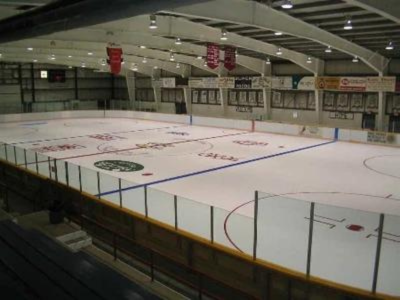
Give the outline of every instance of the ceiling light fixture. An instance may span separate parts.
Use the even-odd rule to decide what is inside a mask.
[[[142,63],[145,64],[147,63],[147,59],[148,58],[144,57]]]
[[[332,53],[332,51],[331,46],[328,46],[325,50],[326,53]]]
[[[227,31],[224,29],[221,30],[221,35],[220,40],[223,41],[227,41],[228,39],[227,35]]]
[[[91,52],[86,53],[90,56],[92,56],[94,54]]]
[[[181,68],[181,66],[179,62],[176,64],[176,68],[179,69]]]
[[[353,29],[352,22],[350,17],[349,16],[346,20],[346,21],[343,28],[345,30],[351,30]]]
[[[181,45],[182,43],[181,39],[178,37],[177,37],[175,41],[176,46],[177,45]]]
[[[274,32],[275,37],[276,36],[280,36],[284,34],[283,33],[278,31],[276,32]]]
[[[139,49],[146,49],[146,47],[147,46],[143,45],[138,46],[141,48]]]
[[[33,51],[33,48],[32,47],[28,47],[27,50],[29,51]]]
[[[268,65],[272,64],[271,63],[270,59],[268,56],[265,63]]]
[[[353,63],[358,63],[359,61],[359,60],[357,56],[355,56],[352,60]]]
[[[307,63],[310,64],[312,63],[312,61],[311,57],[308,57],[307,59]]]
[[[284,0],[281,6],[283,9],[289,9],[293,8],[293,5],[291,0]]]
[[[154,30],[158,28],[157,24],[156,17],[155,15],[150,15],[150,22],[149,29],[150,29]]]
[[[276,55],[280,56],[281,55],[284,53],[282,52],[281,48],[278,48],[277,53],[276,51]]]
[[[201,56],[197,56],[198,61],[199,60],[203,59],[203,57]]]
[[[175,57],[173,53],[171,51],[170,55],[170,59],[168,60],[172,61],[175,61]]]
[[[385,49],[388,50],[393,50],[394,48],[393,42],[391,41],[389,41],[389,42]]]
[[[39,61],[36,59],[33,60],[34,64],[35,63]]]

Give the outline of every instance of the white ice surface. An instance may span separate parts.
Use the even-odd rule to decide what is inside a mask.
[[[305,273],[308,237],[310,203],[298,200],[312,201],[316,203],[313,245],[311,271],[312,275],[368,290],[372,287],[372,276],[376,247],[376,229],[379,223],[379,213],[385,213],[384,238],[378,284],[378,292],[400,295],[400,189],[400,149],[396,148],[339,142],[291,153],[290,151],[324,143],[326,140],[198,126],[127,119],[64,119],[60,120],[0,124],[0,141],[7,143],[7,158],[22,165],[27,161],[28,168],[36,172],[35,153],[30,150],[47,146],[78,145],[80,149],[37,154],[39,173],[53,177],[56,166],[59,181],[66,182],[65,160],[68,162],[69,184],[79,189],[78,166],[81,166],[82,190],[95,194],[119,189],[118,177],[123,179],[120,185],[124,188],[185,175],[193,175],[148,186],[148,216],[174,226],[174,195],[178,196],[178,227],[210,240],[210,205],[214,206],[214,238],[216,242],[231,247],[235,244],[237,249],[253,255],[253,230],[254,190],[261,191],[259,206],[257,257]],[[94,162],[117,159],[134,162],[144,166],[144,170],[128,173],[101,170],[94,167]],[[122,194],[123,207],[145,214],[144,187],[126,190]],[[285,152],[284,155],[216,170],[212,169]],[[102,197],[116,205],[120,204],[119,192]],[[89,135],[106,134],[113,136],[115,140],[103,141]],[[346,229],[347,225],[360,225],[364,229],[358,232]],[[59,159],[54,167],[54,160],[48,164],[48,156]],[[206,156],[211,153],[218,155],[221,160]],[[0,157],[5,158],[4,145],[0,150]],[[100,172],[100,190],[97,181],[97,172]],[[256,142],[260,145],[242,145],[249,142]],[[203,174],[192,174],[209,170]],[[14,153],[13,145],[18,147]]]

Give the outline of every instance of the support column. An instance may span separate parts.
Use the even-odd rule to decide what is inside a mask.
[[[155,102],[155,107],[156,112],[159,112],[161,110],[161,106],[162,88],[160,87],[156,87],[153,85],[154,96]],[[159,69],[153,69],[152,74],[152,79],[155,80],[159,80],[161,76],[161,69],[157,68]]]
[[[188,87],[187,88],[183,88],[184,98],[186,106],[187,114],[190,115],[192,114],[192,89]]]
[[[135,73],[129,70],[126,73],[126,83],[128,91],[129,101],[129,109],[136,109],[136,80]]]
[[[379,92],[378,95],[378,113],[376,123],[376,130],[381,131],[387,131],[386,125],[385,122],[385,118],[386,98],[386,93],[384,92]]]
[[[264,88],[262,89],[263,93],[263,100],[264,114],[265,120],[270,120],[272,116],[271,106],[272,100],[272,89],[270,88]]]
[[[319,90],[315,90],[314,95],[315,93],[315,106],[316,120],[317,124],[322,124],[323,120],[322,114],[323,98],[323,91]]]
[[[222,116],[227,116],[228,112],[228,89],[224,88],[219,88],[220,97],[221,101],[221,106]]]

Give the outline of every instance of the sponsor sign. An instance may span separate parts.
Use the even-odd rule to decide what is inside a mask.
[[[207,66],[212,69],[217,69],[215,68],[219,67],[219,47],[217,44],[209,43],[207,45]]]
[[[367,78],[365,77],[341,77],[340,79],[340,83],[339,90],[344,91],[362,92],[366,91],[367,83]]]
[[[330,112],[329,117],[330,119],[334,119],[349,120],[354,120],[354,113],[335,112]]]
[[[236,68],[236,48],[235,48],[227,46],[225,48],[224,67],[228,70],[231,71]]]
[[[367,141],[373,143],[391,144],[395,142],[395,135],[390,133],[380,132],[368,132]]]
[[[291,90],[293,87],[293,83],[292,77],[290,77],[286,76],[288,77],[272,77],[272,88],[275,89],[280,89]]]
[[[272,78],[270,77],[252,77],[252,88],[255,89],[261,89],[266,88],[270,89],[272,86]]]
[[[235,78],[233,77],[220,77],[216,80],[218,80],[218,87],[221,88],[235,88]]]
[[[247,113],[251,113],[253,112],[253,108],[250,106],[236,106],[236,112]]]
[[[153,80],[152,82],[152,86],[155,88],[175,88],[176,86],[176,81],[175,77],[165,77],[158,80]]]
[[[367,86],[366,90],[369,92],[394,92],[396,88],[396,78],[394,77],[367,77]]]
[[[316,83],[315,84],[315,88],[318,90],[339,90],[340,84],[340,77],[317,77]]]
[[[240,89],[251,89],[252,87],[252,79],[253,78],[245,76],[247,77],[236,77],[235,80],[235,88]]]
[[[291,87],[295,90],[306,90],[311,91],[315,90],[315,77],[311,76],[293,76],[292,81],[293,87]]]

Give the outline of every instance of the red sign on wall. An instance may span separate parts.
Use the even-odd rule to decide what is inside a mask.
[[[109,57],[108,62],[110,66],[111,73],[117,75],[119,74],[121,70],[122,56],[122,49],[120,48],[113,48],[107,47],[107,51],[108,57]]]
[[[212,69],[219,67],[219,46],[216,44],[210,43],[208,44],[207,45],[207,66]]]
[[[228,46],[224,48],[226,49],[225,50],[224,65],[227,70],[232,71],[236,66],[236,48],[230,47]]]

